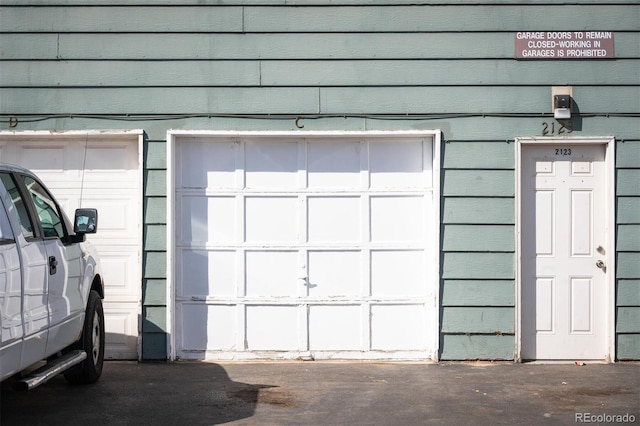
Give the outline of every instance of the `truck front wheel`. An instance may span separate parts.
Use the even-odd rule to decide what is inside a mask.
[[[64,375],[67,381],[72,384],[82,384],[95,383],[99,378],[103,369],[105,342],[104,315],[102,301],[97,291],[91,290],[85,315],[84,326],[81,339],[73,345],[70,349],[81,349],[87,353],[87,357],[82,363],[66,372]]]

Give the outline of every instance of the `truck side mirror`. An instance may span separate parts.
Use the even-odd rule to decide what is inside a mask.
[[[75,213],[74,226],[74,233],[78,234],[97,233],[98,213],[96,209],[76,209]]]

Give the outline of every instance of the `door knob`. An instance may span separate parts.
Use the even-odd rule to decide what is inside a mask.
[[[596,266],[601,269],[604,269],[605,265],[605,264],[602,260],[598,260],[596,263]]]

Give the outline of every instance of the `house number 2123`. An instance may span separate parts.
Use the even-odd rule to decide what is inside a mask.
[[[573,131],[573,125],[572,121],[568,120],[569,121],[557,122],[542,122],[542,135],[544,136],[548,135],[552,135],[559,134],[557,135],[572,133]]]

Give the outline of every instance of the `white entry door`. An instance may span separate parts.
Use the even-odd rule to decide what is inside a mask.
[[[106,337],[105,358],[110,359],[138,359],[138,317],[140,313],[141,275],[141,168],[140,160],[141,132],[109,133],[105,132],[87,133],[13,132],[0,135],[0,161],[19,165],[34,171],[51,191],[71,219],[76,207],[98,208],[98,233],[86,237],[96,246],[100,256],[105,287],[104,305]]]
[[[175,306],[175,354],[176,358],[207,359],[295,358],[299,356],[321,358],[401,358],[426,359],[435,357],[437,341],[437,267],[435,223],[437,219],[437,196],[433,186],[433,137],[420,137],[274,136],[209,137],[188,135],[175,138],[175,179],[173,192],[175,208],[175,246],[174,294]]]
[[[524,145],[522,149],[521,231],[522,271],[521,279],[522,345],[522,358],[534,360],[568,360],[605,359],[607,355],[607,275],[606,253],[614,247],[607,247],[607,211],[609,203],[606,197],[606,181],[605,145],[573,145],[560,142],[556,145]]]

